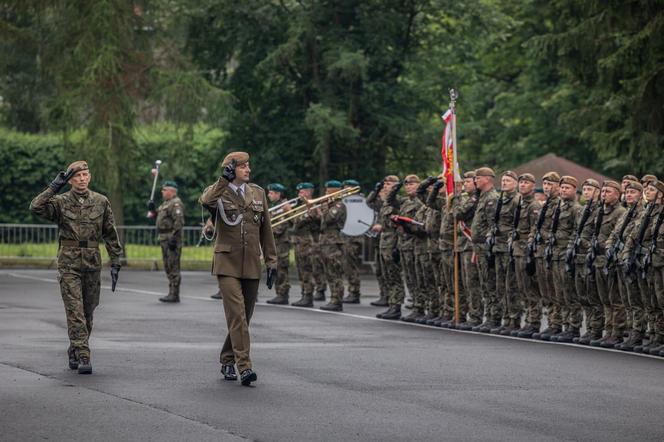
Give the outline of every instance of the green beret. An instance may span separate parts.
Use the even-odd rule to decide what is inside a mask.
[[[336,180],[330,180],[325,183],[325,187],[328,188],[340,188],[342,187],[342,183],[340,181]]]
[[[356,180],[352,179],[348,179],[342,182],[343,186],[350,186],[355,187],[360,185],[360,183]]]
[[[273,191],[281,193],[285,193],[286,189],[282,184],[278,183],[272,183],[267,186],[267,190],[269,191]]]
[[[163,188],[169,187],[173,188],[178,189],[177,183],[175,181],[171,180],[167,180],[163,182],[162,187]]]
[[[296,190],[309,189],[314,189],[314,185],[312,183],[308,182],[301,182],[296,186]]]

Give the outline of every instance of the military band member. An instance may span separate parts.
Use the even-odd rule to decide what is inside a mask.
[[[261,270],[260,260],[262,253],[267,271],[267,285],[270,290],[276,279],[277,253],[271,226],[266,193],[262,188],[250,182],[249,154],[242,152],[234,152],[227,155],[222,162],[223,173],[217,182],[205,189],[199,201],[211,214],[216,223],[217,233],[214,249],[212,273],[217,276],[219,286],[222,292],[228,332],[220,354],[221,370],[226,380],[237,380],[237,375],[234,367],[236,363],[240,376],[242,385],[248,386],[258,378],[252,367],[250,352],[249,322],[252,316],[257,296]]]
[[[180,303],[180,298],[179,294],[181,279],[180,264],[182,245],[182,231],[184,224],[184,210],[182,202],[178,196],[178,187],[175,181],[168,180],[163,183],[161,192],[163,200],[162,204],[156,209],[157,214],[156,223],[163,261],[165,271],[169,281],[169,292],[167,296],[159,298],[159,301],[166,303]]]
[[[273,228],[273,232],[277,251],[277,279],[275,283],[275,297],[266,302],[270,304],[274,304],[287,305],[289,300],[289,293],[290,287],[288,274],[289,266],[290,242],[290,222],[285,222]],[[272,205],[283,204],[287,202],[286,191],[285,187],[279,183],[272,183],[267,186],[268,194],[268,198]],[[278,210],[285,211],[290,210],[290,206],[287,204]]]
[[[57,260],[58,266],[58,279],[67,319],[67,327],[70,344],[68,350],[69,369],[77,369],[79,374],[92,374],[91,356],[89,339],[93,326],[93,313],[99,303],[100,291],[100,273],[102,264],[99,245],[103,240],[111,262],[112,289],[114,290],[121,265],[120,260],[122,250],[109,201],[105,196],[88,189],[92,177],[88,165],[85,161],[76,161],[69,165],[66,172],[60,172],[49,186],[31,201],[30,209],[35,215],[58,224],[59,247]],[[58,192],[67,184],[71,184],[71,190],[58,196]]]
[[[360,268],[362,264],[362,258],[363,242],[364,236],[347,236],[342,234],[344,241],[344,255],[343,264],[344,274],[348,281],[348,295],[343,299],[343,303],[355,304],[359,304],[361,295],[360,290],[361,285],[360,274]],[[360,186],[359,182],[353,179],[346,179],[342,184],[344,189]]]

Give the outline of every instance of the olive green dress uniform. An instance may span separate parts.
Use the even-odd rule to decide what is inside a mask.
[[[499,333],[506,329],[510,330],[520,327],[521,317],[523,309],[520,298],[517,294],[517,286],[515,273],[510,267],[508,249],[508,243],[514,224],[514,218],[519,199],[519,195],[516,190],[511,192],[503,192],[501,209],[498,218],[498,223],[493,251],[495,256],[495,269],[497,304],[497,313],[502,316],[503,326],[492,329],[492,333]],[[518,179],[515,174],[511,172],[513,178]]]
[[[420,315],[424,315],[424,307],[425,301],[421,287],[417,284],[416,271],[415,246],[416,236],[404,228],[398,235],[398,246],[401,258],[401,266],[409,293],[413,300],[413,313]],[[421,201],[415,196],[409,197],[403,199],[399,205],[394,207],[398,210],[398,214],[405,217],[414,218],[417,211],[422,205]]]
[[[216,183],[205,189],[198,201],[211,212],[215,220],[217,232],[211,273],[217,276],[218,284],[223,296],[223,304],[227,322],[228,332],[220,354],[220,362],[224,365],[231,365],[235,362],[240,372],[252,367],[250,356],[250,339],[248,326],[254,310],[261,271],[261,251],[267,268],[277,268],[277,253],[270,221],[266,192],[260,187],[251,183],[244,185],[244,196],[239,194],[231,188],[227,180],[220,177]],[[225,218],[233,222],[241,215],[243,220],[234,226],[228,225],[218,212],[218,200],[222,201]]]
[[[275,292],[277,296],[288,299],[290,290],[289,275],[289,259],[291,243],[290,237],[290,233],[291,222],[284,222],[273,228],[273,232],[277,254],[277,278],[275,284]],[[287,198],[283,198],[273,204],[276,205],[286,202]]]
[[[344,238],[342,236],[341,231],[345,223],[346,215],[346,207],[340,200],[332,203],[329,207],[323,210],[319,219],[320,225],[319,247],[322,260],[325,279],[330,287],[330,299],[329,304],[341,306],[344,294],[343,271]]]
[[[605,254],[609,244],[608,240],[620,220],[626,214],[626,210],[620,202],[616,202],[615,204],[610,206],[605,204],[602,222],[598,237],[598,250],[597,257],[595,261],[595,275],[598,295],[600,299],[603,309],[603,327],[607,338],[611,336],[616,322],[624,324],[624,309],[620,307],[620,297],[617,286],[618,282],[617,277],[615,272],[611,272],[607,275],[604,274],[603,269],[607,262]],[[600,342],[590,341],[596,345]]]
[[[479,271],[478,258],[475,251],[474,243],[463,234],[459,243],[461,250],[461,272],[468,311],[468,323],[460,326],[461,329],[468,329],[481,324],[483,317],[483,305]],[[457,220],[464,223],[467,227],[472,225],[479,199],[479,195],[475,192],[471,194],[463,193],[458,203],[454,205],[454,209]]]
[[[164,269],[167,275],[169,282],[169,296],[179,297],[179,292],[181,280],[180,264],[182,245],[182,229],[184,225],[184,210],[182,202],[179,197],[176,196],[169,200],[165,200],[158,208],[157,213],[156,225],[158,232],[158,236],[163,258]],[[176,242],[174,251],[169,246],[169,242],[173,237]]]
[[[99,243],[103,240],[112,265],[119,266],[122,250],[109,201],[105,196],[89,190],[80,195],[72,190],[58,195],[49,187],[33,199],[30,205],[30,210],[37,215],[58,225],[59,246],[57,260],[59,285],[65,308],[68,334],[70,342],[70,351],[76,351],[79,357],[85,356],[90,357],[89,339],[93,326],[93,313],[99,303],[100,293],[100,273],[102,265]]]
[[[496,289],[496,275],[494,270],[489,268],[489,264],[486,257],[487,248],[486,244],[487,236],[490,232],[493,225],[497,202],[499,196],[494,187],[481,193],[475,211],[471,227],[473,246],[478,266],[480,279],[480,283],[486,319],[482,327],[478,326],[476,331],[484,331],[489,332],[491,327],[492,328],[500,324],[501,314],[498,303]]]
[[[541,298],[538,291],[536,279],[526,272],[526,252],[529,234],[538,221],[542,203],[534,198],[534,194],[519,197],[521,206],[519,219],[516,231],[516,239],[513,243],[514,268],[517,286],[517,292],[524,307],[524,326],[523,330],[536,331],[540,329],[542,312],[541,303]]]

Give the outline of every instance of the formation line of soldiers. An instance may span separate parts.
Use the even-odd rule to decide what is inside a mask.
[[[537,198],[535,176],[507,171],[500,178],[500,191],[496,190],[496,176],[491,168],[483,167],[465,174],[454,196],[448,197],[441,176],[423,179],[409,174],[403,181],[391,174],[377,184],[367,200],[378,214],[378,222],[371,228],[379,234],[376,274],[382,299],[390,307],[376,317],[510,336],[589,345],[664,356],[664,213],[663,208],[664,182],[651,175],[639,179],[629,174],[620,182],[588,179],[580,183],[577,178],[552,171],[541,177],[543,194]],[[454,322],[454,260],[456,256],[461,275],[459,303],[460,321]],[[402,316],[405,286],[412,298],[412,313]],[[585,334],[580,334],[585,316]],[[545,313],[548,326],[542,326]],[[454,250],[455,228],[458,239]],[[405,196],[398,194],[403,185]]]

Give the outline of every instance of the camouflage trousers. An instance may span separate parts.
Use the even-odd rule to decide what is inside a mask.
[[[632,325],[634,310],[631,301],[636,301],[637,295],[640,299],[640,292],[638,287],[638,283],[635,278],[636,275],[626,275],[621,264],[617,264],[616,269],[618,284],[618,290],[621,306],[622,304],[625,316],[624,326],[621,328],[620,333],[632,329]],[[643,321],[644,320],[642,312],[638,312],[639,320]],[[630,295],[630,291],[636,294],[634,295]]]
[[[182,246],[180,242],[175,250],[170,250],[168,246],[168,240],[164,241],[160,241],[164,269],[169,281],[169,293],[179,294],[179,289],[181,281],[180,264]]]
[[[450,251],[443,251],[441,257],[441,274],[443,278],[443,296],[441,299],[441,306],[444,311],[445,315],[454,318],[455,310],[454,266],[454,253]],[[457,262],[458,269],[459,307],[459,320],[465,323],[468,311],[468,304],[464,289],[462,262]]]
[[[344,260],[343,244],[326,244],[321,246],[321,253],[325,278],[330,288],[330,304],[341,304],[344,296],[343,271],[343,258]]]
[[[600,336],[604,327],[604,312],[598,292],[595,273],[593,272],[589,274],[584,262],[585,257],[582,256],[581,262],[577,261],[575,275],[575,286],[579,302],[583,309],[586,319],[586,328],[588,333],[595,336]]]
[[[344,252],[343,267],[343,271],[348,281],[348,289],[349,295],[360,296],[360,269],[362,261],[362,242],[357,240],[357,238],[346,239],[343,248]]]
[[[482,296],[479,273],[479,268],[476,262],[473,262],[474,251],[470,250],[462,252],[462,278],[467,301],[468,311],[468,317],[471,322],[478,323],[482,322],[483,316]]]
[[[289,266],[290,242],[278,242],[276,246],[277,250],[277,279],[275,283],[275,293],[279,296],[288,297],[290,288],[288,273],[289,271]]]
[[[554,309],[553,305],[554,289],[552,272],[547,268],[545,260],[543,257],[535,257],[536,269],[536,275],[540,298],[542,307],[547,309],[548,321],[549,326],[551,326],[552,316],[555,323],[560,323],[560,319],[556,317],[557,313]]]
[[[389,290],[385,280],[383,267],[382,260],[380,257],[380,250],[378,247],[378,243],[379,242],[375,241],[374,252],[374,265],[373,270],[378,283],[379,291],[379,296],[387,298],[388,296]]]
[[[484,312],[487,321],[498,323],[501,319],[502,315],[498,301],[496,289],[496,273],[494,268],[490,268],[489,263],[486,258],[484,248],[477,245],[475,245],[475,250],[477,258],[477,262],[479,271],[480,283],[481,290],[484,307]]]
[[[324,268],[324,259],[321,255],[321,250],[317,242],[314,245],[314,252],[312,255],[312,259],[313,279],[316,292],[323,292],[326,290],[327,286]]]
[[[414,250],[410,249],[411,250],[400,250],[400,259],[405,281],[409,294],[413,301],[413,310],[420,310],[424,308],[425,300],[421,288],[418,284],[416,273],[416,256]]]
[[[515,271],[511,268],[509,255],[508,253],[498,252],[495,256],[496,286],[499,308],[501,312],[504,325],[510,325],[516,327],[520,327],[521,317],[523,311],[522,298],[517,288]]]
[[[645,278],[637,278],[641,293],[645,312],[647,327],[651,335],[656,329],[656,324],[662,320],[661,315],[664,313],[660,307],[656,297],[655,284],[655,275],[652,267],[650,267],[647,272]]]
[[[66,315],[68,334],[70,342],[70,349],[76,350],[80,356],[90,356],[89,339],[93,326],[93,313],[99,303],[100,295],[100,272],[80,272],[60,270],[58,278]]]
[[[438,314],[438,310],[436,307],[438,304],[435,274],[432,261],[428,252],[424,251],[421,251],[415,255],[416,275],[417,283],[421,290],[423,303],[422,308],[433,314],[433,313]]]
[[[654,327],[654,333],[660,336],[660,338],[664,338],[664,267],[651,268],[654,282],[654,293],[655,295],[654,304],[655,302],[653,319]]]
[[[539,328],[541,324],[542,309],[541,304],[541,299],[535,278],[526,272],[526,256],[514,256],[514,270],[518,293],[522,299],[524,312],[523,313],[525,324]],[[519,324],[514,325],[519,327]]]
[[[442,304],[441,305],[443,291],[442,287],[443,283],[443,277],[440,270],[442,255],[439,251],[436,251],[429,253],[430,265],[433,278],[433,286],[434,290],[432,295],[433,297],[429,307],[429,311],[434,314],[442,316],[443,313]]]
[[[302,295],[307,296],[312,295],[314,290],[313,277],[313,267],[312,244],[309,242],[297,242],[294,244],[295,256],[295,261],[299,280],[302,290]]]
[[[620,296],[618,287],[619,283],[617,273],[615,269],[610,269],[608,275],[604,275],[602,261],[598,258],[595,265],[596,265],[595,273],[598,292],[604,311],[605,322],[604,329],[609,336],[621,337],[624,329],[625,329],[626,313]]]
[[[380,251],[381,267],[383,271],[384,278],[388,292],[387,291],[389,306],[403,304],[405,293],[404,284],[401,272],[401,268],[399,264],[395,263],[391,248],[381,248]]]
[[[568,330],[576,330],[580,329],[583,319],[583,311],[577,295],[574,281],[566,270],[564,259],[552,261],[553,278],[554,284],[554,297],[553,302],[555,310],[559,313],[560,323],[552,324],[559,328],[564,325]]]

